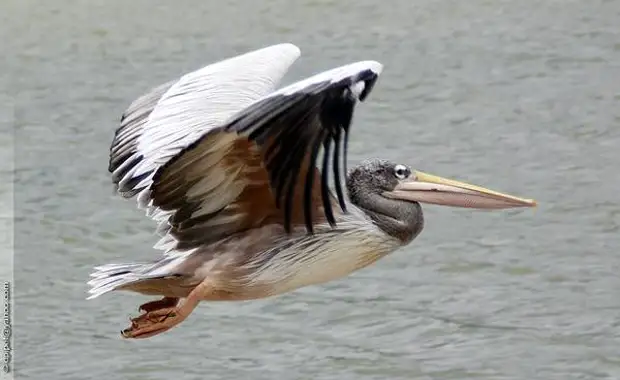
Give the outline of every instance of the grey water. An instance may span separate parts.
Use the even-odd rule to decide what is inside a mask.
[[[536,379],[620,379],[620,21],[620,0],[509,1],[401,0],[382,2],[365,0],[235,1],[8,0],[1,3],[2,83],[7,84],[2,118],[12,130],[12,138],[0,139],[4,151],[14,148],[14,186],[15,374],[18,379]],[[154,86],[215,61],[282,41],[299,45],[303,55],[285,79],[285,83],[346,63],[370,58],[384,63],[384,71],[370,97],[356,109],[348,166],[370,156],[391,159],[431,173],[467,181],[538,200],[538,209],[486,212],[425,206],[426,228],[414,242],[372,266],[341,280],[265,300],[241,303],[203,303],[182,326],[145,341],[125,341],[118,336],[145,297],[120,292],[86,302],[88,274],[94,265],[110,262],[154,259],[154,225],[134,204],[115,196],[107,168],[108,147],[122,112],[132,100]],[[12,187],[4,180],[3,192]]]

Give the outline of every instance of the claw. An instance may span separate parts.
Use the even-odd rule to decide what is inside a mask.
[[[140,316],[130,319],[132,325],[126,329],[121,331],[121,335],[126,338],[144,338],[152,336],[168,330],[184,320],[185,319],[178,311],[176,307],[171,309],[169,308],[159,309],[141,314]]]
[[[121,331],[121,336],[125,338],[147,338],[164,332],[183,322],[194,309],[199,302],[200,288],[193,290],[180,306],[179,304],[180,298],[166,297],[162,299],[146,303],[140,306],[139,310],[144,312],[136,318],[130,318],[131,325],[127,328]]]

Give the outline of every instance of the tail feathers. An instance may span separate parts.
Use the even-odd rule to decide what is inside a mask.
[[[125,264],[109,264],[93,268],[95,270],[90,276],[93,278],[87,283],[91,287],[88,299],[92,299],[106,293],[137,282],[165,277],[161,272],[157,273],[152,272],[154,267],[153,263],[129,263]]]

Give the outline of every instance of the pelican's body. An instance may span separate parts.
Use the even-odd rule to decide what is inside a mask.
[[[243,300],[256,299],[284,293],[304,286],[322,283],[345,276],[372,263],[401,246],[403,242],[383,232],[362,215],[342,217],[337,220],[337,227],[333,228],[328,224],[317,225],[314,235],[309,235],[305,228],[296,228],[289,234],[278,224],[265,225],[202,247],[181,260],[175,271],[179,276],[177,280],[165,279],[166,287],[155,286],[152,290],[145,288],[154,284],[146,281],[128,288],[145,294],[160,295],[171,297],[186,297],[195,285],[208,278],[211,292],[200,296],[201,300]],[[161,261],[154,265],[174,265],[175,258]]]
[[[155,247],[165,252],[160,259],[151,263],[101,265],[92,275],[90,299],[113,290],[127,290],[164,298],[141,305],[142,315],[132,320],[132,326],[123,331],[123,336],[131,338],[149,337],[167,330],[183,321],[201,301],[258,299],[341,278],[372,263],[413,240],[422,230],[424,223],[420,202],[489,209],[532,206],[534,202],[414,171],[405,165],[379,160],[366,161],[348,173],[345,190],[340,182],[341,167],[346,167],[346,148],[353,111],[358,100],[365,100],[383,68],[375,61],[358,62],[327,71],[278,90],[276,85],[299,55],[299,49],[291,44],[281,44],[258,50],[213,64],[156,88],[135,101],[124,114],[112,144],[109,169],[120,194],[127,198],[137,196],[138,203],[159,225],[160,240]],[[328,187],[331,172],[335,194]]]

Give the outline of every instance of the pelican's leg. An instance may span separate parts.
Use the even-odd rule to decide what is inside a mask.
[[[131,319],[131,326],[120,333],[125,338],[147,338],[164,332],[179,324],[186,319],[195,308],[200,301],[200,291],[201,286],[199,285],[178,305],[179,299],[167,297],[160,300],[147,303],[141,306],[140,309],[146,312],[138,317]]]

